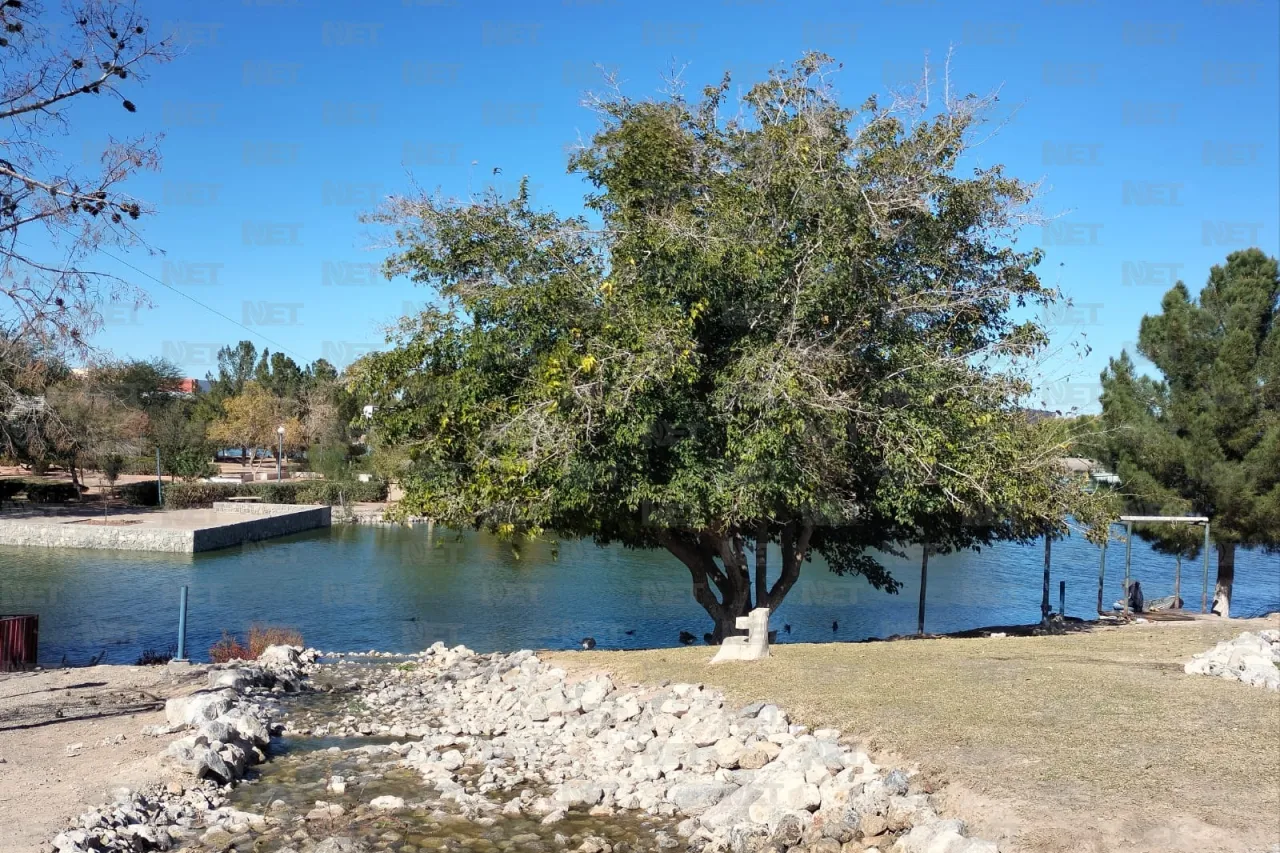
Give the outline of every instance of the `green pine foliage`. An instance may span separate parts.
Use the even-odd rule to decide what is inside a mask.
[[[1277,328],[1280,293],[1276,259],[1255,248],[1229,254],[1224,265],[1214,266],[1197,300],[1180,281],[1164,295],[1160,314],[1142,318],[1137,350],[1158,368],[1160,379],[1139,375],[1127,352],[1112,360],[1102,375],[1103,455],[1122,480],[1131,508],[1148,514],[1208,516],[1218,555],[1218,577],[1213,611],[1228,616],[1236,546],[1280,548],[1280,332]],[[1194,531],[1164,526],[1141,531],[1164,551],[1196,556],[1202,543]]]

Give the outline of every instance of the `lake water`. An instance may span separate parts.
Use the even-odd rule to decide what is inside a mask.
[[[143,649],[163,649],[175,643],[179,587],[190,585],[188,654],[200,660],[225,629],[239,633],[255,622],[296,626],[310,645],[327,650],[417,651],[438,640],[483,651],[571,647],[590,635],[604,648],[675,646],[682,629],[700,636],[711,627],[705,613],[693,602],[687,569],[666,552],[640,552],[576,542],[526,547],[518,559],[506,545],[486,535],[414,528],[336,526],[329,529],[198,555],[0,547],[0,613],[34,612],[40,615],[40,662],[82,663],[105,649],[107,662],[132,663]],[[927,630],[941,632],[1039,620],[1043,546],[1005,546],[929,559]],[[915,632],[919,583],[919,553],[888,563],[904,587],[898,596],[876,591],[861,579],[832,576],[820,561],[808,564],[773,622],[783,641],[851,640]],[[1067,581],[1067,615],[1089,617],[1095,612],[1099,549],[1077,537],[1053,543],[1052,601],[1056,610],[1059,580]],[[1241,617],[1280,609],[1280,554],[1238,553],[1232,613]],[[1148,599],[1171,593],[1175,563],[1135,539],[1132,568]],[[1106,605],[1121,597],[1124,546],[1113,544],[1107,552]],[[1199,609],[1202,570],[1199,562],[1183,565],[1182,593],[1189,609]]]

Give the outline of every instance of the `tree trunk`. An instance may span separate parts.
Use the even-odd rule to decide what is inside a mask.
[[[757,607],[764,606],[768,600],[767,567],[768,528],[765,523],[761,522],[756,529],[754,550],[755,562],[755,595]]]
[[[718,645],[725,637],[741,633],[736,627],[736,617],[748,614],[752,606],[752,581],[743,547],[743,538],[737,534],[722,534],[705,531],[663,531],[658,537],[660,542],[690,570],[695,600],[707,611],[713,622],[712,641]],[[813,527],[807,523],[802,526],[794,522],[783,528],[781,537],[782,555],[781,574],[762,600],[757,592],[755,606],[776,610],[799,576],[800,567],[806,558]]]
[[[926,595],[927,587],[927,571],[929,552],[929,547],[926,542],[922,549],[921,577],[918,610],[918,635],[923,637],[925,629]]]
[[[1221,543],[1217,545],[1218,557],[1218,565],[1214,596],[1211,612],[1226,618],[1230,618],[1230,602],[1234,577],[1234,562],[1236,546],[1234,543]]]
[[[1050,593],[1051,549],[1051,535],[1046,531],[1045,538],[1042,596],[1041,608],[1042,612],[1042,624],[1048,626],[1049,618],[1051,612]]]

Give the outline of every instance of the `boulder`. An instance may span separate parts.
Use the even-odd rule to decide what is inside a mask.
[[[553,794],[553,798],[556,803],[567,808],[581,806],[590,807],[598,804],[603,797],[604,792],[601,785],[590,780],[570,780],[561,784]]]
[[[209,778],[221,783],[227,783],[235,778],[234,772],[221,755],[216,751],[201,737],[190,737],[175,741],[169,746],[164,755],[166,761],[198,779]]]
[[[990,842],[975,842],[981,846],[973,847],[975,839],[966,839],[963,834],[963,822],[956,820],[942,820],[914,827],[898,839],[891,849],[892,853],[998,853],[996,845]]]
[[[320,842],[314,849],[314,853],[363,853],[367,848],[362,844],[348,837],[331,837]]]
[[[302,649],[298,647],[283,645],[272,645],[263,650],[257,659],[259,663],[270,666],[295,666],[299,663]]]
[[[674,785],[666,791],[666,800],[676,806],[685,816],[698,816],[739,788],[733,783],[714,782],[689,782]]]
[[[196,726],[215,719],[230,709],[236,700],[236,692],[229,690],[207,690],[194,693],[188,696],[176,697],[167,700],[165,708],[166,718],[170,726]]]

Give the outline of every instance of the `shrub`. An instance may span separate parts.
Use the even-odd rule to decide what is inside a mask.
[[[149,480],[121,485],[116,492],[127,505],[138,506],[156,506],[159,502],[159,497],[157,493],[157,483],[153,480]]]
[[[130,475],[154,475],[156,471],[156,461],[154,457],[148,456],[128,456],[123,458],[123,462],[122,473]]]
[[[169,509],[209,508],[215,500],[224,500],[237,494],[240,487],[238,484],[206,483],[198,482],[194,483],[169,483],[164,491],[164,506]]]
[[[344,444],[325,443],[311,448],[307,451],[307,463],[311,470],[321,473],[326,479],[339,480],[349,473],[350,467],[348,460],[349,454],[349,447]]]
[[[74,484],[68,481],[26,481],[25,490],[28,500],[34,503],[60,503],[79,500],[80,495],[78,490]]]
[[[248,648],[251,658],[255,659],[268,647],[274,645],[303,646],[303,638],[300,632],[295,629],[277,626],[252,625],[248,633]]]
[[[260,482],[239,484],[229,483],[188,483],[168,484],[164,490],[165,507],[169,509],[208,508],[215,501],[222,501],[234,496],[249,495],[260,497],[264,502],[287,504],[338,504],[340,499],[346,502],[378,502],[386,499],[387,487],[385,482],[308,480],[304,481]]]
[[[147,649],[143,651],[141,655],[135,662],[134,666],[153,666],[166,664],[173,659],[176,651],[175,646],[171,646],[163,651],[157,651],[153,649]]]
[[[185,482],[191,482],[204,477],[212,476],[218,473],[217,467],[210,462],[210,454],[201,448],[184,448],[175,455],[170,464],[170,472],[180,478]]]
[[[303,646],[303,636],[295,629],[277,626],[254,625],[250,626],[246,640],[243,644],[236,636],[224,630],[222,638],[210,648],[210,660],[215,663],[223,663],[233,660],[254,660],[270,645]]]
[[[25,481],[18,479],[0,479],[0,500],[12,500],[14,497],[25,489],[26,485]]]
[[[221,639],[212,646],[209,651],[211,662],[216,663],[225,663],[231,660],[248,660],[248,651],[239,642],[237,638],[229,633],[224,631]]]
[[[360,502],[376,502],[385,500],[387,495],[387,483],[380,481],[361,482],[357,480],[339,481],[317,480],[298,484],[298,503],[307,503],[338,504],[341,500],[347,503]]]

